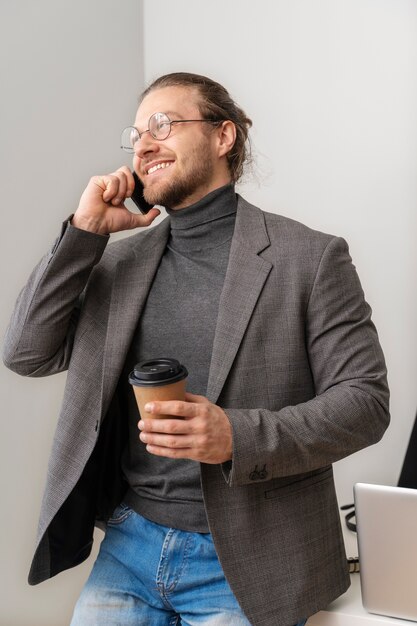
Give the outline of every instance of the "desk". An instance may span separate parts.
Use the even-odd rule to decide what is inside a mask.
[[[381,616],[369,613],[363,608],[361,597],[360,578],[360,573],[351,574],[351,586],[346,593],[341,596],[329,605],[326,610],[321,611],[313,616],[309,619],[306,626],[412,626],[416,626],[416,622],[412,621]],[[358,556],[356,534],[346,528],[344,517],[342,517],[345,545],[348,558]]]

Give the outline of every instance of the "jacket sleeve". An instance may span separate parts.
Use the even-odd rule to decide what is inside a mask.
[[[380,440],[389,423],[389,395],[384,358],[371,317],[371,310],[365,299],[356,271],[351,260],[346,242],[340,238],[331,238],[321,258],[309,298],[305,321],[305,342],[316,394],[311,400],[276,411],[264,409],[225,409],[233,428],[233,461],[223,466],[224,477],[232,487],[312,471],[330,464]]]
[[[67,369],[70,357],[82,299],[82,293],[94,266],[100,260],[108,241],[108,237],[94,234],[72,227],[67,220],[63,225],[61,233],[50,252],[46,254],[31,274],[27,283],[18,297],[5,337],[3,353],[3,361],[7,367],[21,375],[38,377],[54,374]]]

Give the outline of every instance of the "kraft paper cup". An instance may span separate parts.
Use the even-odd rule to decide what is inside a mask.
[[[134,369],[129,376],[129,382],[132,386],[138,406],[141,417],[164,418],[168,418],[173,416],[161,414],[149,414],[143,409],[146,403],[154,401],[181,400],[185,400],[185,392],[188,373],[185,367],[175,359],[164,357],[160,358],[149,359],[136,364]]]

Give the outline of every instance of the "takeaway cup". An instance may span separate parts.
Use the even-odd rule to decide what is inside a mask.
[[[184,400],[186,383],[188,374],[187,370],[178,360],[170,358],[163,357],[144,360],[136,364],[133,371],[129,374],[129,382],[132,386],[136,399],[141,417],[163,418],[172,417],[172,416],[161,414],[150,414],[145,412],[144,407],[147,402],[155,401],[176,400]]]

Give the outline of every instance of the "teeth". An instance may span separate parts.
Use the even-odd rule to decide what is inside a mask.
[[[149,174],[147,175],[151,174],[159,169],[162,169],[170,166],[171,164],[171,162],[162,162],[164,163],[160,163],[150,168],[147,173]]]

